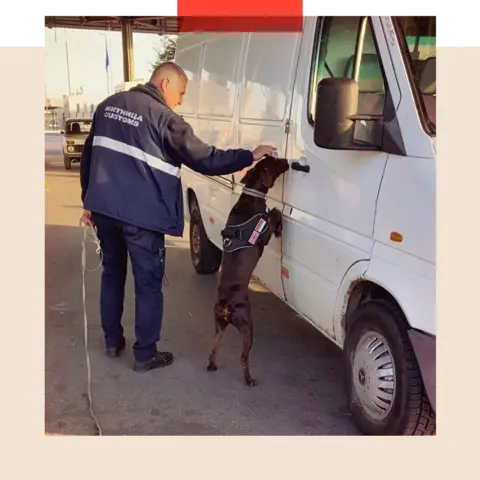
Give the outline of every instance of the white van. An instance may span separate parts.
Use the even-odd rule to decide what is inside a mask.
[[[252,148],[260,143],[276,145],[279,155],[288,158],[291,168],[269,193],[268,205],[282,210],[284,227],[281,239],[272,238],[254,274],[269,289],[344,351],[347,395],[353,418],[363,434],[394,435],[435,435],[436,268],[436,98],[436,17],[305,17],[302,33],[204,33],[180,35],[175,59],[190,79],[181,113],[201,139],[220,148]],[[192,263],[199,274],[213,274],[220,268],[222,241],[220,233],[241,192],[240,180],[246,172],[209,178],[184,168],[182,177],[186,217],[189,221]]]

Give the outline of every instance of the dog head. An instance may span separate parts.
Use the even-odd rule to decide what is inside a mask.
[[[287,159],[283,159],[268,156],[259,161],[250,169],[246,173],[241,181],[246,187],[265,192],[272,188],[277,178],[289,170],[289,164]]]

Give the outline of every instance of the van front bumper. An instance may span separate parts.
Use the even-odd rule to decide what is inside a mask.
[[[430,335],[424,332],[412,329],[411,328],[408,332],[419,366],[423,382],[427,396],[434,411],[436,411],[436,336]]]

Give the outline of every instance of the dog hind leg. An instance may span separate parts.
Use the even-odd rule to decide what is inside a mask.
[[[241,358],[241,362],[244,375],[245,383],[249,386],[256,386],[259,382],[251,377],[249,366],[249,356],[250,352],[253,342],[253,325],[248,325],[241,329],[241,332],[243,336],[243,348]]]
[[[209,362],[207,368],[208,371],[216,371],[217,369],[216,361],[216,357],[220,343],[223,337],[227,324],[220,324],[219,321],[216,325],[216,333],[213,347],[209,356]]]
[[[223,337],[225,330],[228,325],[229,321],[229,317],[231,313],[227,306],[218,304],[215,307],[215,335],[214,344],[209,356],[209,362],[207,368],[208,371],[217,371],[216,357],[220,343]]]

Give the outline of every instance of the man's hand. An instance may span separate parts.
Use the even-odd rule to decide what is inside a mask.
[[[87,210],[83,210],[83,213],[80,219],[80,226],[82,223],[87,226],[92,226],[93,224],[91,218],[91,212]]]
[[[276,148],[270,145],[260,145],[257,147],[252,151],[254,159],[254,163],[260,160],[264,157],[266,156],[270,156],[274,153],[273,152],[277,150]]]

